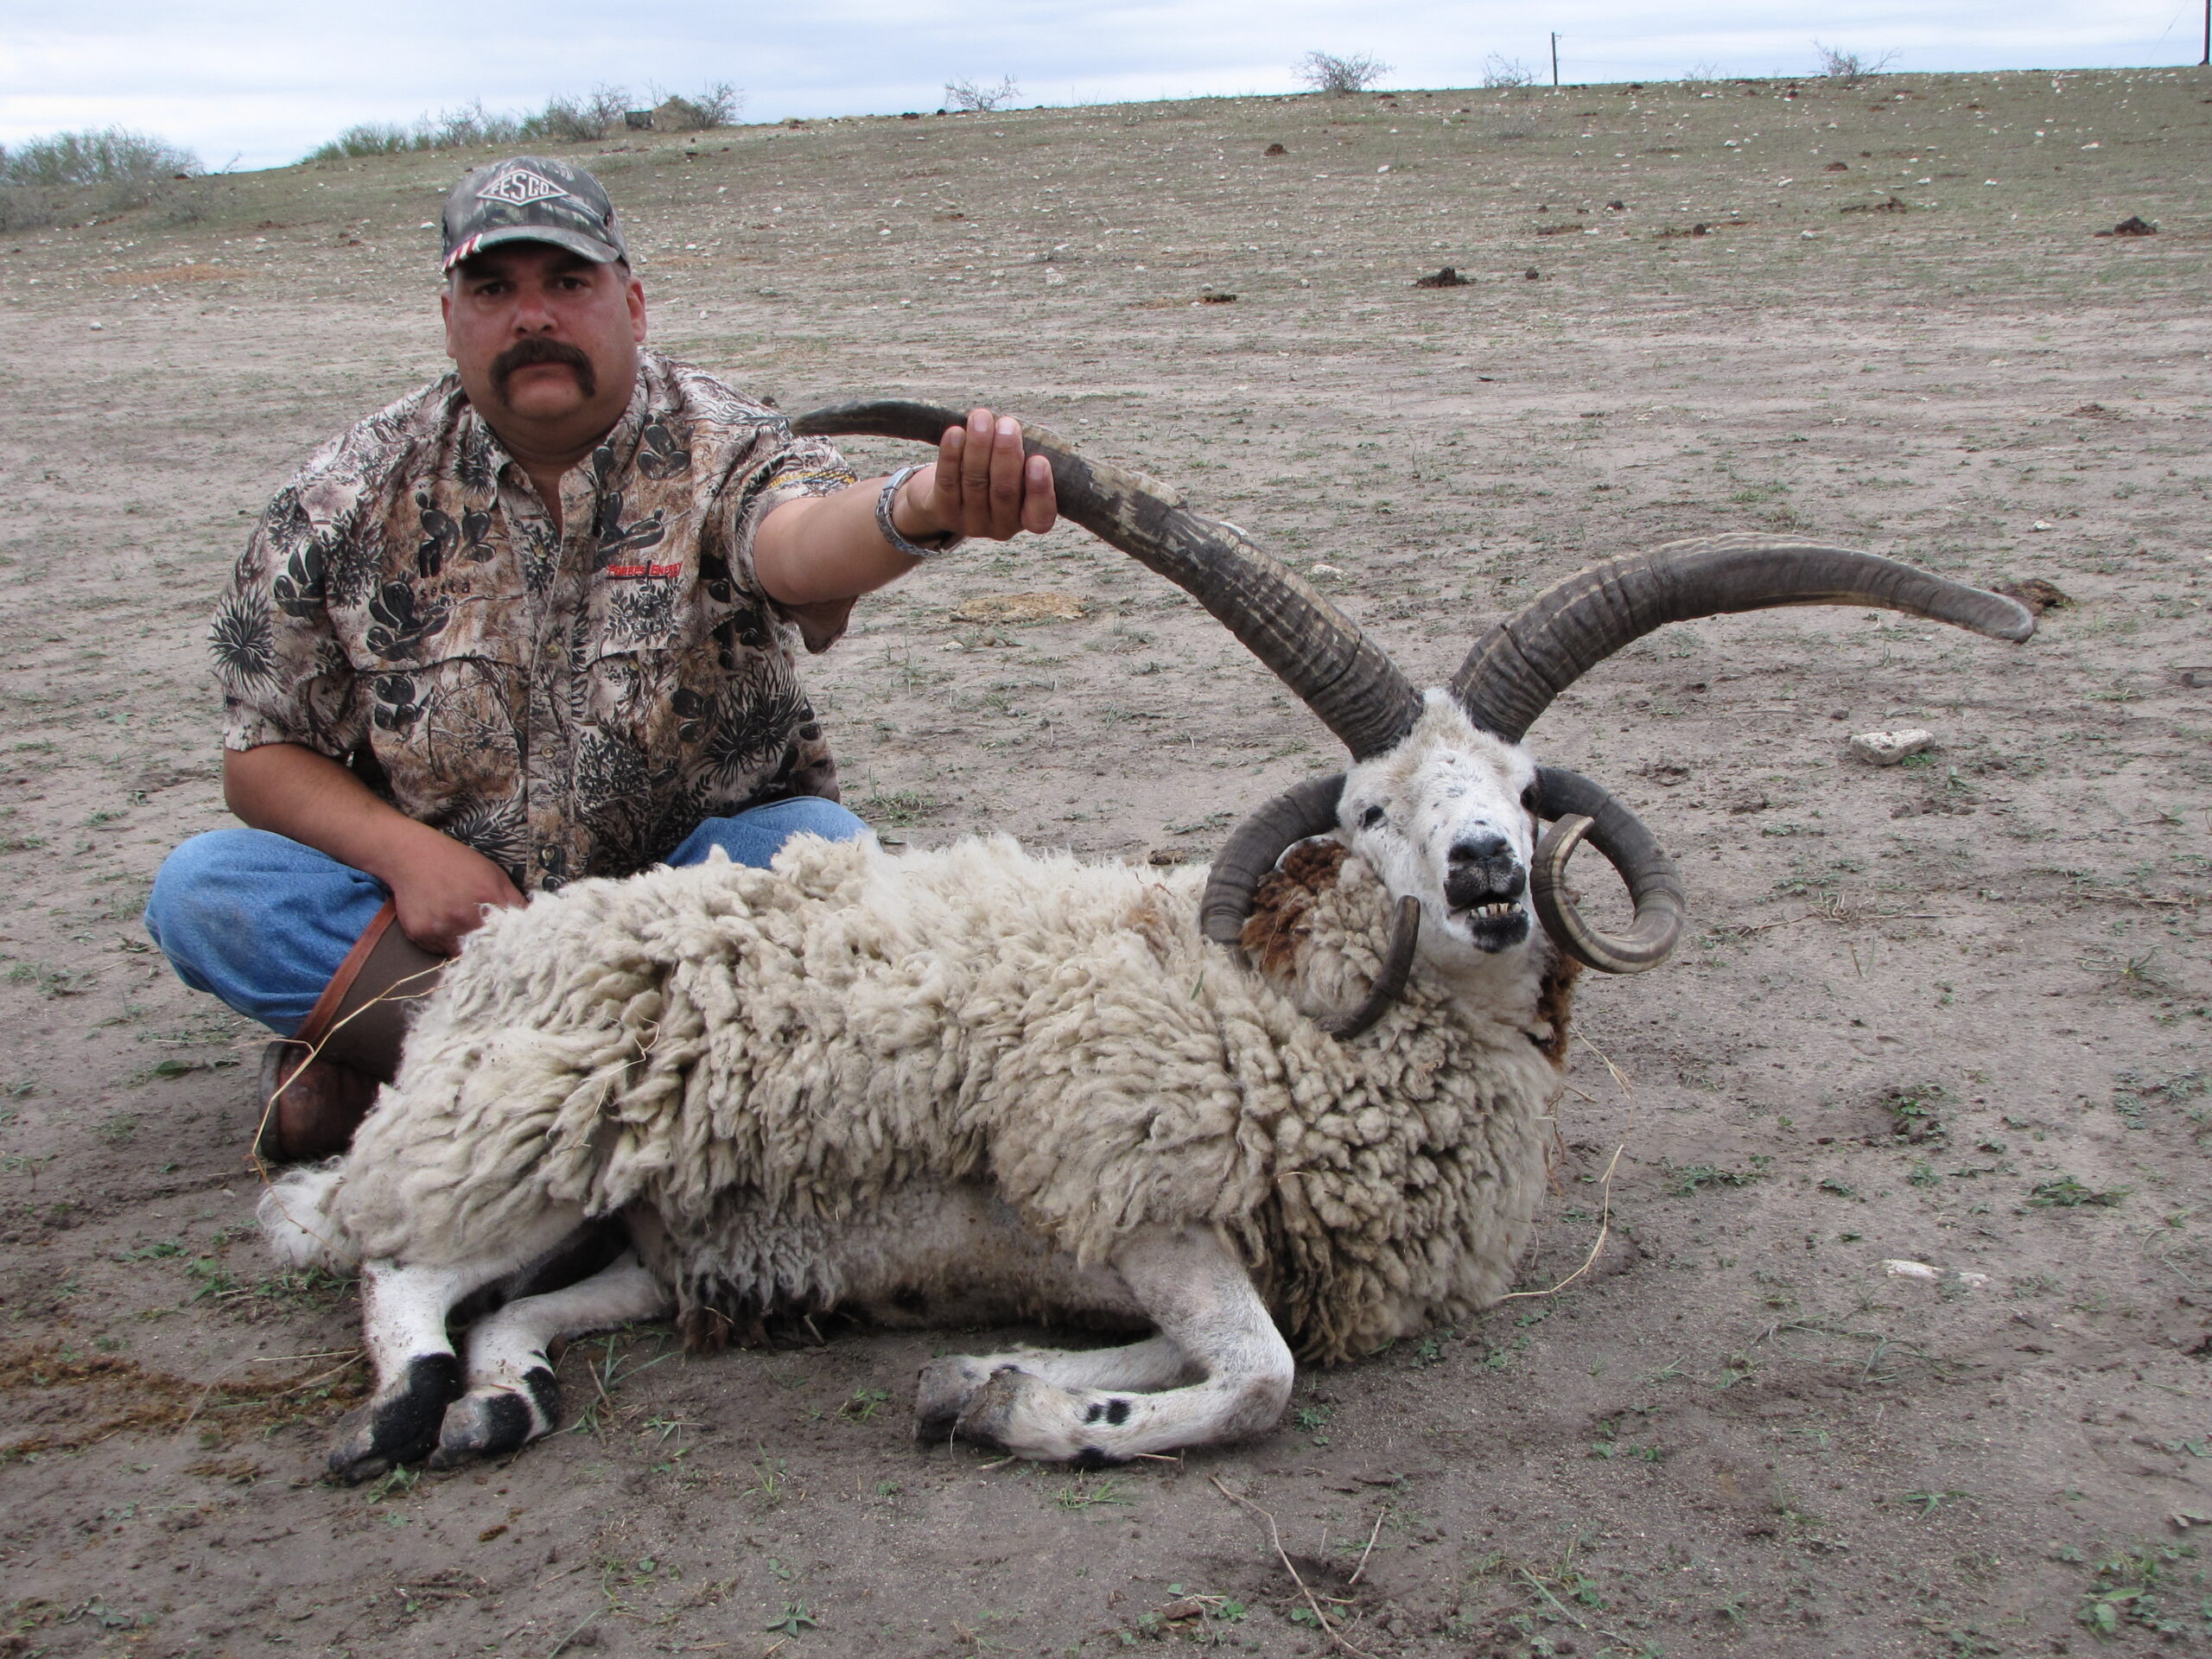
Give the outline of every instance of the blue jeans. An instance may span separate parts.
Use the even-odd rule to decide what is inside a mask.
[[[311,848],[267,831],[237,827],[194,836],[171,852],[157,875],[144,915],[145,926],[182,981],[287,1036],[296,1031],[349,950],[391,895],[383,883]],[[789,838],[805,832],[834,841],[855,839],[868,832],[865,823],[842,806],[817,797],[797,797],[702,823],[667,856],[670,866],[703,864],[711,849],[720,846],[734,862],[764,868]]]

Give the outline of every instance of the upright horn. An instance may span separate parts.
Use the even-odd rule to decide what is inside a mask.
[[[1084,457],[1047,429],[1025,426],[1025,449],[1050,461],[1062,513],[1190,593],[1287,686],[1359,760],[1387,751],[1409,731],[1421,711],[1420,694],[1376,645],[1316,590],[1230,526],[1189,512],[1177,490],[1139,473]],[[888,400],[846,404],[812,410],[791,421],[793,432],[813,435],[867,435],[936,443],[948,427],[963,425],[965,416],[951,409],[918,402]]]
[[[2034,618],[2017,602],[1881,556],[1836,547],[1744,533],[1682,541],[1609,561],[1553,585],[1511,618],[1497,622],[1478,641],[1451,682],[1451,691],[1477,725],[1517,743],[1556,696],[1605,658],[1667,623],[1717,614],[1793,605],[1839,604],[1885,608],[1956,626],[2014,644],[2033,634]]]

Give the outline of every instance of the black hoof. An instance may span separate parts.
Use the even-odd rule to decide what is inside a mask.
[[[461,1393],[461,1368],[456,1355],[448,1353],[418,1356],[410,1362],[402,1388],[357,1410],[342,1421],[327,1463],[332,1476],[350,1485],[376,1478],[395,1465],[423,1460],[436,1445],[446,1409]]]
[[[525,1392],[490,1389],[465,1396],[446,1411],[435,1450],[431,1452],[428,1463],[434,1469],[452,1468],[479,1458],[503,1456],[552,1431],[558,1419],[558,1389],[550,1370],[534,1366],[523,1378]]]

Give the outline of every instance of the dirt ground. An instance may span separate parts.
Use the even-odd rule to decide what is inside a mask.
[[[255,1033],[174,982],[136,920],[163,850],[224,818],[202,620],[252,513],[317,442],[439,369],[430,218],[467,156],[413,156],[213,179],[137,215],[0,246],[0,1480],[4,1654],[1078,1655],[1185,1643],[1278,1655],[2005,1655],[2195,1648],[2211,1640],[2212,1308],[2212,1007],[2206,289],[2212,79],[2179,70],[1274,99],[761,127],[586,149],[627,215],[660,343],[793,409],[871,393],[988,399],[1171,480],[1319,581],[1424,683],[1444,679],[1484,619],[1599,556],[1724,527],[1789,530],[1894,554],[1977,582],[2043,578],[2068,597],[2024,649],[1848,609],[1784,612],[1673,628],[1595,671],[1536,728],[1535,747],[1620,790],[1684,865],[1694,925],[1677,962],[1649,977],[1586,984],[1556,1187],[1524,1287],[1572,1286],[1299,1385],[1288,1421],[1257,1444],[1087,1477],[912,1445],[906,1403],[918,1362],[1023,1333],[825,1332],[822,1345],[688,1361],[652,1327],[572,1346],[561,1366],[572,1427],[504,1466],[339,1490],[318,1480],[327,1427],[361,1386],[349,1287],[274,1271],[254,1243],[245,1144]],[[1326,734],[1187,599],[1067,529],[1042,543],[964,550],[874,601],[810,677],[860,810],[915,845],[988,828],[1107,858],[1205,859],[1234,816],[1337,756]],[[1849,733],[1928,728],[1929,754],[1885,771],[1847,758]],[[1447,263],[1471,286],[1414,288]]]

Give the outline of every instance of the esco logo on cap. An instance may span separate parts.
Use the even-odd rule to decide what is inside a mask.
[[[567,196],[569,192],[531,169],[518,168],[507,173],[478,193],[480,200],[495,200],[518,206],[527,205],[551,198]]]

